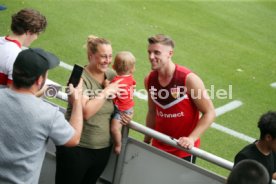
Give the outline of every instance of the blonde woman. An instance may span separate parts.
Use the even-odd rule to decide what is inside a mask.
[[[111,44],[108,40],[94,36],[89,36],[87,40],[87,51],[88,65],[84,66],[84,71],[82,76],[83,80],[83,98],[82,102],[83,110],[84,125],[79,145],[73,148],[57,147],[57,152],[56,157],[57,161],[56,176],[56,184],[64,184],[62,183],[71,184],[91,184],[95,183],[103,171],[107,163],[110,154],[111,148],[110,123],[114,108],[113,102],[110,96],[114,96],[118,91],[120,86],[118,81],[114,83],[110,84],[109,83],[116,74],[109,66],[112,61],[112,48]],[[69,103],[65,117],[69,118],[71,113],[71,106]],[[125,116],[124,120],[128,121],[131,119]]]

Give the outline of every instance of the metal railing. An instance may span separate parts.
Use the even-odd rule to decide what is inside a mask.
[[[129,125],[130,128],[144,134],[159,140],[165,143],[175,147],[196,156],[226,169],[231,170],[233,166],[233,163],[227,160],[207,152],[198,148],[194,147],[188,150],[178,145],[177,142],[170,137],[166,135],[149,128],[137,123],[133,121],[131,121]]]
[[[210,153],[207,152],[198,148],[194,147],[193,148],[189,150],[182,147],[177,144],[177,142],[170,137],[166,135],[149,128],[133,121],[131,121],[128,126],[132,129],[137,131],[141,133],[149,136],[159,140],[165,143],[192,154],[205,160],[217,165],[226,169],[231,170],[233,166],[233,163],[227,160]],[[67,101],[67,97],[66,93],[62,92],[59,91],[56,96],[56,98],[61,99],[59,100]]]

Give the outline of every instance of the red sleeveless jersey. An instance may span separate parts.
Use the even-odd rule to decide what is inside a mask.
[[[160,85],[158,78],[158,74],[155,70],[151,72],[148,78],[148,91],[151,98],[156,106],[155,130],[177,139],[180,137],[185,137],[189,136],[196,126],[198,122],[199,118],[199,112],[195,105],[191,99],[190,95],[186,93],[185,83],[187,75],[192,72],[190,70],[182,66],[176,65],[175,71],[172,79],[168,85],[164,87]],[[157,140],[153,139],[152,145],[160,149],[182,158],[185,157],[190,156],[190,154],[168,145]],[[195,143],[195,147],[199,147],[200,143],[199,138]]]

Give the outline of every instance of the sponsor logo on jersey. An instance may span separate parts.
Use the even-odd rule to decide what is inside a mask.
[[[170,113],[165,113],[161,111],[156,110],[157,116],[159,116],[163,118],[175,118],[184,117],[184,112]]]

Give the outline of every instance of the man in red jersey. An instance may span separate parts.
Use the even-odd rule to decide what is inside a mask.
[[[145,86],[148,91],[148,111],[146,119],[146,123],[147,127],[154,129],[171,137],[178,140],[178,144],[186,149],[190,149],[194,146],[199,148],[200,142],[200,137],[213,121],[215,117],[214,107],[209,97],[202,81],[198,76],[185,67],[174,64],[172,60],[174,45],[173,39],[163,34],[159,34],[148,38],[148,54],[152,70],[149,75],[144,79]],[[153,138],[152,145],[160,149],[191,162],[195,163],[195,157],[188,153],[168,145]],[[151,137],[145,135],[144,142],[149,143],[151,142]]]

